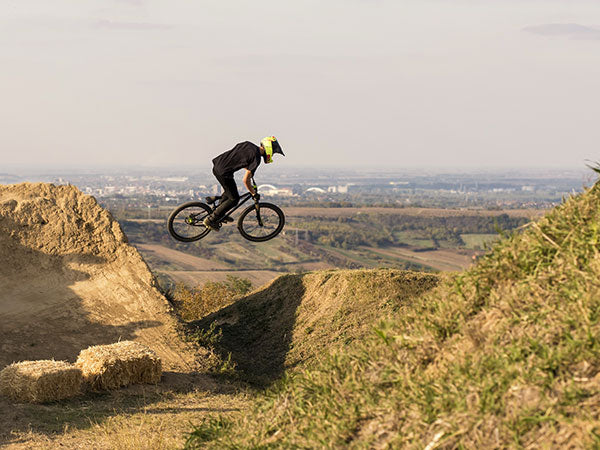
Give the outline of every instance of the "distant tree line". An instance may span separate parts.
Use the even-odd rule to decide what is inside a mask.
[[[494,234],[500,231],[510,231],[528,222],[528,218],[512,217],[507,214],[492,216],[475,216],[471,215],[457,216],[433,217],[393,214],[362,213],[349,217],[305,217],[298,219],[289,219],[285,229],[297,229],[300,241],[343,249],[355,249],[360,246],[379,247],[409,245],[415,240],[431,243],[426,245],[433,248],[442,247],[454,248],[465,246],[461,234]],[[231,239],[231,233],[237,233],[236,227],[225,227],[218,233],[211,233],[210,244],[200,241],[193,243],[182,243],[175,240],[167,233],[166,222],[142,222],[126,219],[119,221],[125,232],[133,243],[156,243],[186,252],[193,249],[193,253],[201,257],[212,258],[216,255],[214,247]],[[225,261],[235,265],[235,260]]]
[[[528,222],[528,218],[512,217],[506,214],[495,216],[463,216],[429,217],[388,214],[361,214],[351,217],[326,218],[320,217],[305,218],[294,222],[290,222],[290,227],[296,227],[309,232],[299,234],[311,242],[346,249],[353,249],[359,246],[381,247],[393,245],[406,245],[406,240],[401,236],[408,234],[415,238],[432,241],[434,247],[458,247],[466,245],[460,236],[464,234],[492,234],[502,231],[510,231]]]

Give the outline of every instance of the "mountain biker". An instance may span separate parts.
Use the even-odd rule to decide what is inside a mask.
[[[243,168],[247,169],[242,182],[256,201],[258,195],[252,185],[251,180],[261,161],[261,156],[266,164],[273,162],[273,153],[284,154],[275,136],[268,136],[261,140],[260,147],[248,141],[239,143],[232,149],[219,155],[213,159],[213,173],[217,180],[223,188],[223,192],[220,204],[213,213],[204,219],[203,224],[212,230],[219,231],[221,218],[232,208],[238,204],[239,197],[233,173]]]

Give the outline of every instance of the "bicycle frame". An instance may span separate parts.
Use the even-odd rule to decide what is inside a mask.
[[[237,229],[245,239],[255,242],[263,242],[271,239],[278,235],[284,227],[285,219],[283,211],[276,205],[266,202],[261,202],[256,183],[252,177],[253,187],[257,195],[253,199],[254,205],[246,206],[240,213],[237,219]],[[217,198],[208,198],[207,202],[195,201],[188,202],[178,206],[170,215],[167,221],[167,227],[170,235],[177,240],[183,242],[194,242],[206,236],[212,227],[205,227],[204,222],[209,214],[214,213],[221,203],[221,196]],[[227,211],[220,221],[219,225],[234,221],[229,215],[238,210],[247,203],[252,196],[250,193],[246,193],[238,198],[238,203]],[[261,216],[266,210],[267,216],[266,224]],[[195,230],[189,227],[200,227]]]
[[[240,196],[237,205],[229,210],[225,213],[224,217],[229,215],[233,213],[249,200],[253,196],[248,192]],[[257,213],[257,218],[260,226],[264,226],[263,225],[260,215],[260,211],[259,204],[258,200],[255,200],[255,206]],[[212,206],[212,212],[214,212],[216,208],[220,205],[222,199],[219,198],[218,205],[216,201]],[[258,195],[257,185],[252,177],[252,182],[256,192]]]

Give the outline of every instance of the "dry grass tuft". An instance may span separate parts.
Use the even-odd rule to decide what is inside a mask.
[[[108,390],[115,389],[132,384],[141,383],[155,384],[160,381],[162,373],[162,364],[160,358],[150,349],[144,345],[133,341],[123,341],[114,344],[93,346],[81,351],[75,364],[81,369],[83,375],[91,390]]]
[[[0,373],[0,393],[16,402],[42,403],[59,400],[75,396],[80,393],[82,381],[82,373],[80,369],[65,361],[40,360],[38,361],[25,361],[11,364],[3,369]]]
[[[249,280],[229,275],[225,281],[214,282],[208,281],[202,286],[199,285],[194,288],[191,288],[182,283],[177,284],[171,295],[172,300],[181,318],[186,321],[198,320],[233,303],[236,299],[252,290],[252,284]]]

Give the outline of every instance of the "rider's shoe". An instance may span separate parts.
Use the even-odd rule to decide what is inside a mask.
[[[224,217],[221,220],[221,222],[225,223],[229,223],[234,221],[234,219],[230,216],[228,215]]]
[[[220,229],[220,224],[216,224],[211,221],[209,217],[206,217],[203,221],[203,225],[213,231],[214,231],[218,232]]]

